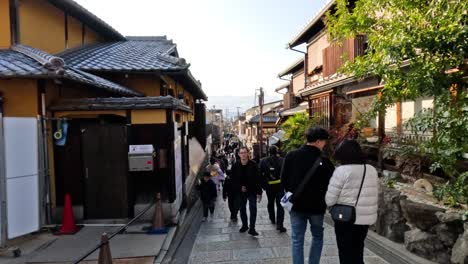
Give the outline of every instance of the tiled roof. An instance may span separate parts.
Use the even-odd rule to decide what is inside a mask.
[[[66,66],[61,58],[53,56],[43,51],[26,46],[20,45],[12,46],[12,49],[0,50],[0,78],[10,78],[14,77],[27,78],[49,78],[64,79],[86,84],[92,86],[122,95],[129,96],[141,96],[142,94],[136,91],[115,83],[109,81],[97,76]]]
[[[176,45],[166,39],[158,39],[147,37],[146,38],[128,37],[129,40],[123,41],[96,44],[81,48],[68,51],[58,55],[64,58],[67,64],[82,70],[97,71],[123,71],[127,72],[136,71],[154,71],[159,70],[166,71],[170,71],[187,69],[189,66],[184,59],[169,55],[175,49]]]
[[[75,111],[98,110],[124,110],[133,109],[131,110],[140,109],[166,109],[179,110],[187,112],[193,112],[185,103],[170,96],[159,96],[157,97],[131,97],[109,98],[96,98],[74,99],[67,99],[61,100],[53,104],[49,109],[53,111]]]
[[[329,76],[317,82],[310,84],[306,87],[298,91],[301,96],[306,96],[315,94],[341,85],[349,83],[353,81],[354,81],[354,77],[352,77],[342,74],[336,74]]]
[[[141,37],[127,37],[128,40],[124,41],[97,44],[64,52],[58,55],[64,58],[67,64],[84,71],[97,72],[107,71],[112,72],[160,72],[169,75],[179,82],[197,99],[207,100],[207,96],[202,90],[200,82],[194,78],[188,69],[190,65],[186,63],[185,59],[179,58],[175,44],[164,36],[155,37],[147,36]]]
[[[263,119],[263,122],[268,123],[276,123],[277,119],[278,121],[278,116],[266,116],[264,115],[262,119]],[[260,121],[260,115],[256,115],[250,119],[249,123],[259,123]]]
[[[33,59],[13,50],[0,50],[0,78],[12,77],[17,76],[25,76],[29,77],[40,76],[47,76],[48,70],[41,65],[41,64]]]
[[[308,102],[302,102],[302,103],[297,106],[298,107],[288,109],[281,112],[278,114],[282,117],[294,115],[298,113],[302,113],[307,111],[308,107]]]

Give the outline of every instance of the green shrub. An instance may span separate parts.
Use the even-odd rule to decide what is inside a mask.
[[[284,152],[288,152],[292,150],[297,149],[305,143],[305,130],[313,126],[321,123],[322,118],[318,116],[313,116],[311,119],[307,113],[299,113],[290,117],[281,125],[281,129],[285,131],[284,141],[283,142],[282,149]]]
[[[455,207],[461,204],[468,204],[468,172],[461,173],[461,175],[451,182],[450,180],[444,184],[435,187],[433,192],[434,196],[440,201],[444,201],[444,203],[451,207]]]

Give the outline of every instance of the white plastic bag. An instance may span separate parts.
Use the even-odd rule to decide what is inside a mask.
[[[289,212],[291,212],[292,206],[293,208],[293,203],[290,201],[293,194],[294,193],[288,192],[287,191],[281,199],[280,203],[283,208]]]

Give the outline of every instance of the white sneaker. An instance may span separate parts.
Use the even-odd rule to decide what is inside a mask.
[[[203,217],[202,220],[202,222],[206,222],[207,221],[207,217]]]

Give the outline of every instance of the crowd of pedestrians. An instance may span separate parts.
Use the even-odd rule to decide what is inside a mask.
[[[312,239],[309,251],[309,264],[319,264],[323,246],[324,216],[328,208],[335,223],[335,233],[341,264],[358,264],[363,263],[364,242],[370,225],[375,223],[377,216],[378,182],[376,168],[366,163],[365,156],[359,144],[354,140],[345,140],[337,146],[332,157],[333,162],[322,153],[330,138],[329,133],[324,128],[314,127],[305,131],[305,145],[286,154],[284,158],[280,156],[280,151],[275,145],[268,148],[268,156],[256,162],[252,159],[248,148],[240,145],[225,144],[224,148],[210,158],[210,162],[198,187],[203,205],[203,222],[208,219],[209,213],[213,214],[215,201],[222,188],[222,199],[228,202],[231,222],[237,222],[239,212],[242,224],[239,232],[255,236],[259,235],[255,228],[257,213],[257,203],[261,202],[263,189],[266,193],[268,213],[271,222],[280,233],[288,231],[284,225],[285,210],[282,203],[291,202],[293,207],[287,206],[291,222],[292,257],[294,264],[304,263],[304,237],[309,223]],[[247,216],[247,203],[249,212]]]

